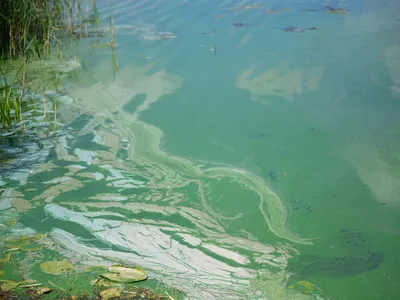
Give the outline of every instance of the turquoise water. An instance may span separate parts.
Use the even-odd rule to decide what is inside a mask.
[[[31,166],[29,176],[5,175],[6,192],[14,189],[9,213],[17,216],[20,225],[49,234],[58,246],[57,251],[75,263],[91,264],[129,263],[144,267],[151,278],[182,291],[191,299],[397,299],[399,294],[400,198],[400,74],[399,5],[389,1],[277,2],[217,1],[97,1],[97,9],[103,23],[97,28],[109,30],[108,17],[112,16],[116,50],[93,48],[93,43],[108,43],[110,39],[85,39],[73,46],[72,51],[82,66],[75,79],[66,80],[73,104],[59,104],[58,113],[68,133],[49,145],[44,160]],[[326,5],[347,10],[344,14],[328,12]],[[303,32],[284,31],[289,27],[301,28]],[[113,55],[119,69],[113,74]]]

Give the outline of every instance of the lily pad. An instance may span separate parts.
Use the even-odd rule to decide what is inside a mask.
[[[0,258],[0,263],[4,263],[10,261],[11,257],[11,254],[7,254],[9,255],[1,255]]]
[[[8,219],[4,221],[4,224],[8,226],[15,226],[17,223],[17,219]]]
[[[6,240],[4,244],[5,244],[5,246],[11,249],[18,249],[24,245],[29,242],[28,238],[24,236],[22,237],[20,237],[13,239]]]
[[[58,275],[65,273],[70,270],[74,269],[73,265],[69,262],[64,260],[65,261],[49,261],[41,263],[40,266],[41,270],[47,274]]]
[[[131,268],[120,265],[114,265],[110,267],[109,266],[108,271],[111,272],[99,275],[111,281],[128,283],[131,282],[135,282],[142,281],[147,279],[147,275],[144,270],[138,267]]]
[[[0,285],[2,291],[9,291],[19,286],[22,282],[8,281],[3,283],[2,282],[1,287]]]
[[[121,295],[121,290],[116,288],[109,288],[111,289],[107,289],[100,292],[101,299],[103,300],[107,300],[113,298],[122,296]]]

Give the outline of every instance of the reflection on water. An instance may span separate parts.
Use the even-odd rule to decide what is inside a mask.
[[[15,234],[20,231],[49,233],[51,248],[70,260],[78,271],[92,265],[131,264],[143,267],[151,278],[182,291],[192,299],[395,299],[398,276],[398,214],[400,190],[400,143],[398,110],[399,68],[400,56],[396,39],[392,39],[400,20],[383,4],[361,8],[357,1],[334,3],[328,8],[321,4],[304,2],[259,4],[227,1],[220,3],[183,1],[178,4],[165,1],[154,2],[125,0],[110,5],[109,1],[98,1],[98,12],[105,21],[112,10],[114,24],[87,29],[95,35],[71,48],[86,67],[75,74],[78,79],[64,78],[69,94],[59,101],[58,114],[62,122],[48,139],[26,142],[21,148],[25,153],[4,167],[0,178],[2,223],[11,218],[18,218],[18,229],[3,228],[2,234]],[[111,52],[107,46],[110,31],[114,32],[117,45]],[[307,32],[294,28],[318,28]]]

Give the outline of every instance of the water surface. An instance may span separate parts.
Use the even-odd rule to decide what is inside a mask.
[[[400,76],[399,5],[390,1],[297,1],[256,3],[244,1],[97,1],[97,9],[103,23],[97,29],[108,29],[111,14],[117,46],[114,51],[90,47],[97,39],[84,39],[71,49],[85,67],[69,84],[73,103],[61,105],[58,111],[68,133],[57,139],[44,155],[46,159],[32,166],[24,176],[5,175],[6,189],[21,225],[50,235],[59,246],[58,251],[75,263],[108,265],[117,262],[139,265],[160,282],[183,291],[192,299],[397,299],[400,277],[398,270],[400,186]],[[344,9],[346,13],[332,13],[327,7]],[[305,31],[284,31],[289,27],[295,27]]]

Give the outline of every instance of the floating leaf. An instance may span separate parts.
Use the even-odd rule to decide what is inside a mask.
[[[18,249],[24,245],[25,244],[29,242],[28,238],[24,236],[23,237],[19,237],[15,239],[10,239],[5,241],[5,246],[12,249]]]
[[[0,255],[0,263],[4,263],[10,261],[11,257],[11,254],[7,254],[9,255]]]
[[[8,219],[4,221],[4,224],[8,226],[14,226],[16,225],[18,220],[16,219]]]
[[[37,241],[41,239],[43,237],[48,236],[45,234],[38,234],[34,236],[31,238],[31,241]]]
[[[70,270],[74,269],[73,265],[70,262],[66,261],[48,261],[40,264],[40,267],[42,271],[48,274],[57,275],[59,275],[65,273]]]
[[[2,284],[1,285],[1,290],[4,291],[9,291],[19,286],[22,282],[8,281]]]
[[[38,289],[37,292],[38,295],[41,295],[50,293],[52,290],[50,288],[46,287],[42,287]]]
[[[4,276],[5,274],[5,272],[1,270],[0,271],[0,276]]]
[[[147,275],[144,270],[138,267],[131,268],[122,266],[123,265],[115,265],[108,268],[109,273],[99,275],[109,280],[117,282],[133,282],[142,281],[147,279]]]
[[[88,267],[85,271],[87,272],[91,272],[90,273],[98,271],[102,271],[106,270],[106,267],[102,266],[99,265],[99,266],[94,265],[96,266],[92,266]]]
[[[36,244],[32,243],[28,243],[30,244],[25,244],[19,248],[22,250],[27,251],[37,251],[45,247],[45,245]]]
[[[107,289],[100,292],[101,299],[103,300],[107,300],[113,298],[115,298],[121,296],[121,290],[116,288],[109,288],[111,289]]]
[[[97,279],[90,282],[92,286],[93,285],[94,285],[98,287],[110,287],[121,286],[121,284],[116,282],[112,282],[103,278],[99,279]]]
[[[98,279],[93,279],[95,280],[91,280],[90,283],[92,286],[98,284],[96,283],[100,280]]]
[[[296,283],[299,285],[301,285],[305,287],[308,291],[312,291],[312,290],[314,286],[311,282],[305,281],[300,281]]]

